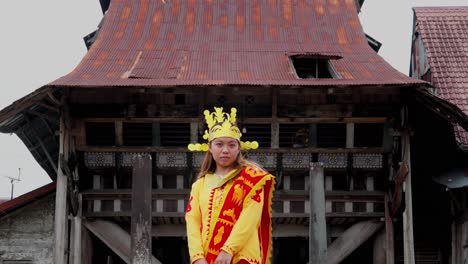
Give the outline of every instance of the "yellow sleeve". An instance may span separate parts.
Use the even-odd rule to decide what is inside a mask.
[[[197,180],[192,186],[192,188],[185,216],[188,244],[189,251],[191,262],[192,263],[199,259],[204,258],[204,251],[202,245],[201,228],[202,230],[202,219],[201,210],[199,204],[199,194],[201,186],[201,180]]]
[[[263,206],[263,186],[262,186],[259,193],[254,194],[257,199],[249,199],[251,200],[246,202],[242,211],[232,230],[230,235],[225,243],[221,249],[227,252],[233,256],[237,254],[242,248],[246,243],[247,239],[258,229],[261,219]]]

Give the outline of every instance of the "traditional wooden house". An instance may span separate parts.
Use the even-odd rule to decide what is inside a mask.
[[[375,53],[379,43],[365,36],[358,18],[358,11],[363,1],[345,0],[224,1],[134,0],[101,0],[105,16],[99,30],[86,38],[90,50],[74,71],[19,100],[0,112],[0,132],[17,134],[57,185],[55,208],[55,263],[167,263],[188,263],[184,223],[184,211],[189,190],[203,153],[189,153],[186,144],[198,142],[204,130],[203,110],[214,106],[237,107],[244,140],[259,140],[260,148],[246,154],[278,177],[273,207],[274,263],[393,263],[396,255],[411,261],[413,254],[410,152],[410,136],[407,99],[410,91],[426,89],[426,83],[399,73]],[[91,243],[83,242],[83,237],[91,237]]]
[[[415,244],[416,255],[422,260],[432,263],[464,263],[468,261],[468,198],[467,194],[468,178],[468,69],[467,49],[468,35],[468,7],[414,7],[414,18],[410,73],[412,77],[422,79],[431,83],[434,87],[424,92],[418,91],[410,108],[410,118],[415,136],[413,147],[415,153],[413,163],[414,208]]]

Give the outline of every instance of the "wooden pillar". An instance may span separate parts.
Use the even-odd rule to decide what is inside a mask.
[[[387,264],[386,259],[386,253],[387,249],[386,244],[386,233],[384,229],[383,230],[379,232],[376,236],[374,240],[373,247],[373,264]]]
[[[62,171],[60,162],[58,162],[57,178],[56,185],[56,196],[55,207],[54,228],[55,231],[54,236],[54,264],[67,264],[67,233],[68,229],[67,208],[67,190],[68,178]],[[59,156],[64,155],[65,160],[68,160],[68,145],[69,145],[67,128],[65,126],[65,116],[63,113],[60,119]]]
[[[389,202],[390,198],[389,200],[388,194],[385,194],[385,202],[384,206],[385,210],[385,222],[386,250],[386,264],[393,264],[395,263],[394,252],[394,233],[393,220],[391,214],[390,216]]]
[[[346,123],[346,148],[354,148],[354,123]]]
[[[287,191],[290,190],[290,176],[284,176],[283,185],[283,190]],[[283,213],[290,213],[290,200],[283,200]]]
[[[132,203],[131,226],[131,264],[151,264],[152,254],[151,255],[152,241],[151,231],[152,221],[151,209],[152,197],[152,175],[151,156],[147,154],[136,155],[133,165],[132,190]]]
[[[190,125],[190,143],[197,143],[198,141],[199,126],[198,122],[191,122]]]
[[[82,238],[83,228],[82,224],[81,211],[82,201],[81,194],[79,194],[78,204],[79,204],[78,214],[72,218],[72,235],[71,239],[72,239],[71,243],[72,243],[71,259],[71,263],[74,264],[82,264],[82,250],[83,236]]]
[[[403,231],[404,253],[404,264],[414,264],[415,262],[414,244],[413,227],[413,220],[412,199],[411,168],[410,145],[410,135],[408,130],[404,130],[402,134],[402,146],[404,161],[402,162],[407,162],[408,170],[408,174],[404,183],[403,186],[405,194],[405,209],[403,213]]]
[[[90,233],[83,225],[82,229],[82,233],[81,260],[80,264],[92,264],[93,252],[92,238]]]
[[[309,234],[309,263],[320,264],[325,264],[327,260],[327,239],[326,230],[325,207],[324,175],[323,167],[321,163],[311,163],[310,176],[310,187],[309,189],[310,205]]]

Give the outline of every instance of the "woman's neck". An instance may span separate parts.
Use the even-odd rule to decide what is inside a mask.
[[[224,176],[230,172],[233,168],[231,167],[217,167],[214,173],[215,174],[219,176]]]

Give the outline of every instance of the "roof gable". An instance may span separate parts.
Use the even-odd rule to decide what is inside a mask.
[[[414,8],[415,16],[415,30],[419,35],[423,43],[428,62],[431,70],[431,80],[437,96],[450,102],[457,106],[466,114],[468,114],[468,7],[420,7]],[[462,144],[468,146],[468,134],[464,129],[459,126],[455,126],[455,130],[458,141]]]

